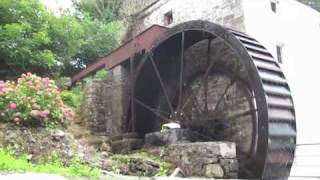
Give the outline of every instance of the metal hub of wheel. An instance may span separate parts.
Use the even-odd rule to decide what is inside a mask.
[[[135,123],[135,130],[142,135],[149,132],[160,130],[163,123],[170,122],[179,122],[182,127],[196,131],[214,141],[231,141],[237,144],[237,156],[240,166],[240,177],[245,178],[255,178],[274,179],[288,177],[293,158],[295,146],[295,119],[293,105],[288,86],[278,65],[264,47],[255,40],[242,33],[225,29],[212,23],[200,21],[194,21],[179,25],[170,30],[154,44],[154,48],[142,58],[136,68],[133,101],[130,117]]]

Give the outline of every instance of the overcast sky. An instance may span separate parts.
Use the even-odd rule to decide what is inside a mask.
[[[42,2],[50,9],[56,14],[59,14],[60,11],[58,10],[63,9],[69,9],[71,8],[72,10],[72,1],[70,0],[39,0]]]

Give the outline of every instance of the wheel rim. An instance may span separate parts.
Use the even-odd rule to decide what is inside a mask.
[[[230,128],[223,129],[221,137],[217,134],[211,134],[208,130],[203,133],[216,140],[228,140],[236,142],[238,148],[237,153],[240,165],[240,176],[245,177],[267,177],[269,168],[268,159],[270,146],[268,108],[265,92],[258,70],[244,47],[231,33],[217,25],[211,23],[199,22],[180,25],[169,32],[155,44],[154,48],[147,53],[138,66],[136,72],[137,76],[134,100],[136,104],[137,131],[143,134],[158,130],[163,122],[178,121],[185,127],[199,131],[196,126],[201,118],[208,118],[212,121],[219,121],[213,129],[223,125]],[[235,115],[236,122],[222,112],[235,113],[237,108],[228,110],[220,104],[227,105],[228,98],[224,98],[233,94],[238,94],[245,99],[247,111]],[[288,154],[285,164],[277,163],[282,167],[286,166],[286,171],[282,170],[274,176],[279,177],[287,176],[292,158],[292,154]],[[295,134],[290,136],[289,140],[291,144],[295,144]],[[219,79],[225,87],[215,86]],[[193,54],[195,50],[200,52],[201,57]],[[197,113],[192,110],[201,104]],[[294,146],[290,146],[289,153],[294,151]],[[217,87],[225,90],[218,93]],[[190,99],[190,91],[194,95]],[[142,119],[148,119],[148,121],[138,121]],[[218,111],[221,117],[217,118]],[[230,88],[238,90],[229,91]]]

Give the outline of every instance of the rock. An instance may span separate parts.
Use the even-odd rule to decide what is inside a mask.
[[[36,139],[35,138],[31,138],[29,141],[29,143],[35,143],[36,141]]]
[[[80,152],[78,155],[78,157],[82,158],[86,155],[84,153]]]
[[[30,154],[27,156],[27,160],[30,161],[31,161],[31,160],[33,156],[34,155]]]
[[[55,132],[52,136],[54,140],[59,141],[60,141],[65,138],[65,132],[64,132],[60,130],[59,130]]]
[[[162,132],[155,132],[149,133],[145,135],[145,141],[146,145],[157,146],[163,146],[180,143],[187,142],[189,142],[202,141],[203,139],[199,133],[186,129],[180,129],[176,128],[178,129],[169,129]]]
[[[223,170],[221,166],[217,164],[209,164],[205,166],[205,173],[206,177],[213,178],[221,178],[225,175],[224,174]]]
[[[100,149],[99,147],[100,151],[111,152],[112,150],[112,148],[110,144],[105,142],[104,142],[100,144]]]
[[[78,143],[73,139],[71,135],[59,130],[54,131],[43,127],[36,127],[38,128],[31,127],[27,127],[19,126],[12,124],[1,124],[1,131],[4,133],[0,133],[0,146],[5,147],[9,145],[14,145],[15,151],[18,156],[24,154],[29,154],[28,159],[32,162],[36,162],[40,160],[46,161],[51,156],[55,154],[61,156],[62,160],[66,163],[70,162],[75,154],[78,154],[78,150],[77,147]]]
[[[129,162],[129,167],[130,173],[133,173],[134,175],[143,176],[154,176],[158,173],[160,166],[159,164],[152,161],[140,159],[131,159]]]
[[[180,168],[176,168],[173,172],[169,177],[185,177],[185,174]]]
[[[109,153],[104,151],[105,152],[101,152],[101,156],[102,158],[106,158],[110,156],[110,154]]]

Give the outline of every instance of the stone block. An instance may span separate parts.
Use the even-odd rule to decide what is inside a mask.
[[[222,168],[219,164],[209,164],[205,166],[205,176],[209,178],[220,178],[224,177],[224,172]]]
[[[222,166],[226,172],[237,172],[239,168],[239,165],[237,160],[235,159],[221,159],[219,162]]]
[[[185,172],[186,176],[201,176],[221,178],[230,177],[235,177],[238,170],[238,164],[236,158],[236,148],[234,143],[230,142],[195,142],[193,143],[188,143],[172,144],[165,148],[162,153],[162,157],[166,160],[171,162],[175,164]],[[228,174],[231,173],[231,175]]]

